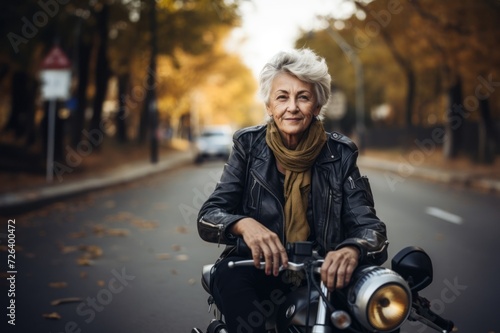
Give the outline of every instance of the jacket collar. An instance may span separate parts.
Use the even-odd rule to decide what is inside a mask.
[[[327,138],[328,138],[323,148],[317,158],[316,163],[318,165],[322,165],[326,164],[331,163],[339,159],[340,159],[340,155],[336,148],[335,142],[334,141],[329,139],[330,135],[327,131]]]
[[[259,177],[259,181],[263,182],[278,198],[281,197],[281,191],[279,189],[281,185],[279,181],[280,177],[279,172],[276,167],[275,158],[265,141],[265,135],[254,147],[252,151],[252,157],[255,161],[249,172],[255,172],[257,177]],[[330,139],[330,133],[327,132],[327,140],[316,161],[315,166],[323,168],[328,168],[327,166],[331,163],[340,159],[340,155],[336,148],[335,141]]]

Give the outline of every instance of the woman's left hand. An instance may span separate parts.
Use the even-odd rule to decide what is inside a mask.
[[[341,248],[338,250],[328,252],[321,267],[321,278],[323,282],[330,291],[332,291],[337,288],[344,288],[349,282],[353,272],[357,266],[359,261],[359,250],[355,247],[351,246],[347,246]]]

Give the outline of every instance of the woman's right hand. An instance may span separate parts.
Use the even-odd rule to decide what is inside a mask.
[[[280,264],[287,268],[288,262],[287,253],[278,236],[253,218],[243,218],[234,224],[230,232],[235,235],[243,237],[243,239],[251,251],[255,266],[259,268],[261,259],[264,258],[265,262],[265,274],[270,275],[272,271],[273,276],[278,276]]]

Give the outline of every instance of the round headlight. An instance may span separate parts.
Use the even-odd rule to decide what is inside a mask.
[[[408,285],[402,277],[393,271],[389,269],[381,267],[369,267],[358,271],[354,278],[354,282],[349,289],[348,293],[350,308],[356,319],[368,329],[382,332],[386,332],[394,330],[401,326],[408,316],[411,308],[411,293]]]

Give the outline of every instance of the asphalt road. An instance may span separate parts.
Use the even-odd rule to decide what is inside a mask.
[[[11,285],[6,274],[1,278],[2,307],[2,332],[152,332],[189,332],[193,325],[205,329],[210,319],[206,303],[207,295],[200,285],[200,272],[203,265],[214,261],[221,250],[217,245],[203,242],[197,235],[195,220],[198,208],[212,190],[221,172],[222,163],[210,162],[205,164],[178,169],[127,185],[66,200],[23,215],[2,217],[0,235],[3,246],[7,242],[8,220],[15,221],[16,259],[15,297],[5,297]],[[390,242],[390,257],[405,246],[414,245],[424,248],[434,260],[434,283],[421,293],[433,302],[433,310],[455,321],[459,332],[500,332],[497,301],[500,297],[500,270],[495,249],[499,233],[500,214],[498,197],[441,186],[407,178],[395,184],[382,172],[363,170],[370,178],[379,216],[387,223]],[[7,324],[6,307],[15,299],[15,326]],[[401,332],[433,332],[417,324],[406,324]],[[5,246],[2,252],[2,271],[6,271],[7,255]],[[58,299],[62,304],[52,305]],[[67,298],[75,298],[66,304]]]

